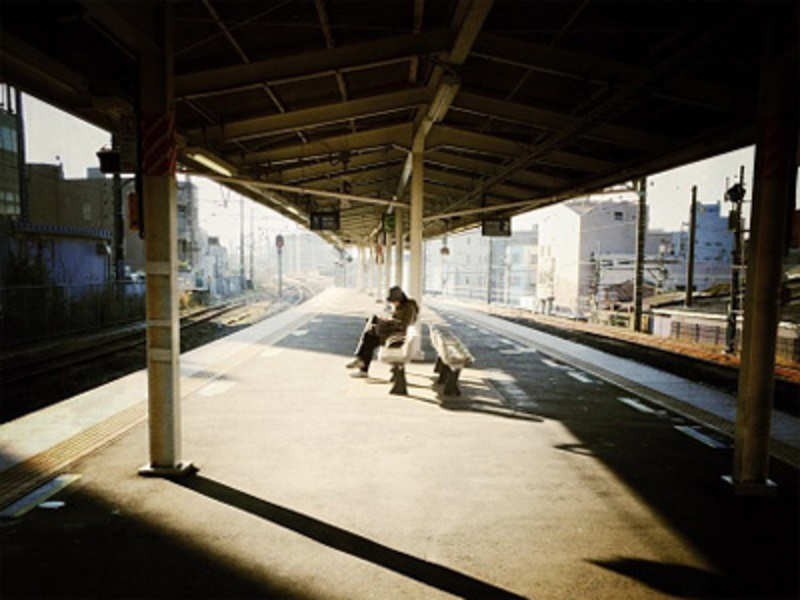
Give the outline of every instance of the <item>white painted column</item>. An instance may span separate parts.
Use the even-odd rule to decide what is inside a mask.
[[[375,251],[374,272],[374,281],[373,279],[376,301],[380,301],[383,297],[382,284],[383,286],[382,277],[382,264],[378,262],[377,243],[376,241]]]
[[[142,114],[139,133],[142,145],[142,181],[146,268],[146,339],[148,382],[149,463],[140,469],[140,474],[151,476],[174,476],[192,473],[197,470],[181,457],[180,370],[179,298],[177,276],[177,194],[175,174],[177,148],[174,125],[174,113],[171,5],[165,3],[156,5],[154,17],[162,22],[160,46],[163,53],[154,51],[143,54],[140,59],[140,94]]]
[[[386,294],[388,290],[392,285],[392,265],[392,241],[387,232],[386,240],[386,244],[384,257],[383,278],[383,294]]]
[[[363,291],[365,287],[364,282],[365,260],[365,249],[362,245],[357,247],[358,257],[358,262],[356,283],[356,287],[359,291]]]
[[[424,175],[423,167],[424,137],[418,134],[414,140],[412,151],[412,160],[410,212],[409,226],[410,232],[410,249],[409,296],[413,298],[421,305],[423,288],[422,281],[423,243],[422,245],[423,223],[424,189],[423,179]]]
[[[394,234],[395,238],[394,261],[394,285],[401,286],[403,285],[403,256],[404,252],[403,245],[403,228],[404,210],[395,210],[395,230]]]

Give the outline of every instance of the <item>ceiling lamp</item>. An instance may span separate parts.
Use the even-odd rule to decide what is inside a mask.
[[[187,153],[188,158],[208,168],[217,173],[227,177],[232,177],[233,173],[230,169],[216,161],[216,160],[196,151],[195,153]]]

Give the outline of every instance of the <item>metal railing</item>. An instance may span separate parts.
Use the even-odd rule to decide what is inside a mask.
[[[102,328],[143,320],[145,312],[145,282],[106,282],[97,284],[22,286],[0,287],[0,347],[10,347],[65,335],[98,330]]]

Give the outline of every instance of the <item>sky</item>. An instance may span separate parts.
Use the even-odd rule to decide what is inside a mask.
[[[657,174],[648,177],[648,201],[651,229],[678,230],[688,219],[692,185],[698,185],[698,201],[708,203],[723,200],[727,177],[731,184],[738,176],[740,166],[744,165],[747,191],[746,201],[750,198],[754,153],[753,147],[748,147]],[[109,133],[47,104],[27,94],[22,101],[26,128],[26,157],[28,162],[53,163],[62,162],[66,178],[86,177],[86,169],[98,165],[96,153],[101,147],[111,144]],[[225,241],[238,245],[239,215],[237,194],[227,191],[215,182],[193,178],[199,189],[201,226],[212,235],[218,235]],[[295,223],[260,205],[256,205],[255,215],[264,231],[289,233],[300,228]],[[515,218],[514,229],[527,229],[543,217],[543,209]],[[631,195],[619,199],[636,199]],[[228,209],[223,207],[227,198]]]
[[[95,152],[111,144],[111,137],[108,132],[48,104],[26,93],[23,98],[23,113],[25,124],[25,140],[26,162],[34,163],[62,164],[65,178],[86,178],[87,168],[100,166]],[[225,245],[232,249],[239,246],[239,195],[210,180],[194,177],[193,181],[198,186],[200,226],[213,236],[219,236]],[[248,218],[252,207],[256,221],[255,230],[261,230],[273,239],[276,233],[290,233],[299,229],[297,224],[265,207],[246,198],[245,211]],[[246,234],[250,231],[247,224]]]

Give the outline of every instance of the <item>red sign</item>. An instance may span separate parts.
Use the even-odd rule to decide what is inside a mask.
[[[139,230],[141,225],[140,220],[139,202],[137,194],[134,192],[130,192],[127,196],[129,230]]]

